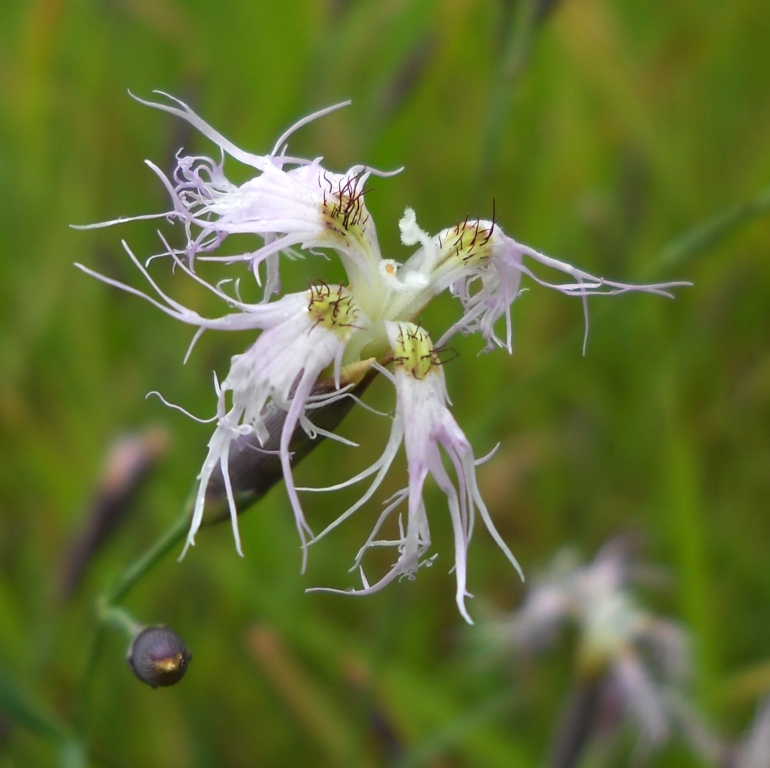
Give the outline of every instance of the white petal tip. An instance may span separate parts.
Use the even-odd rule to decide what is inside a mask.
[[[190,539],[188,538],[181,553],[177,559],[177,562],[181,562],[186,555],[188,550],[191,546],[195,546],[194,539]]]

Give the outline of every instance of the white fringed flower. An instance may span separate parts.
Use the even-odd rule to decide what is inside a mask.
[[[131,258],[150,283],[162,301],[79,265],[82,270],[103,281],[144,298],[173,317],[200,329],[237,330],[258,329],[264,331],[245,353],[233,357],[229,374],[221,383],[215,382],[218,399],[215,431],[209,442],[209,450],[198,478],[199,482],[190,529],[182,556],[193,542],[203,519],[206,488],[213,471],[219,465],[225,482],[237,551],[242,555],[235,502],[229,480],[228,463],[230,444],[237,436],[253,434],[263,446],[269,436],[264,419],[272,410],[279,409],[287,413],[281,433],[280,454],[284,477],[303,546],[303,569],[306,558],[306,532],[312,534],[304,516],[292,479],[289,443],[298,424],[313,436],[324,431],[312,425],[305,412],[313,385],[324,370],[332,364],[338,390],[342,357],[350,337],[371,325],[349,291],[341,286],[319,285],[303,293],[289,294],[269,304],[246,304],[235,300],[206,283],[177,260],[177,266],[241,311],[218,318],[207,319],[175,302],[160,289],[143,266],[124,244]],[[324,404],[316,399],[313,404],[314,409]],[[228,391],[233,405],[227,409]]]
[[[281,305],[281,318],[273,324],[265,324],[263,332],[246,352],[233,358],[228,376],[218,387],[217,427],[209,443],[209,451],[199,475],[199,485],[190,529],[184,551],[192,544],[203,519],[206,488],[214,468],[220,466],[225,480],[237,550],[242,554],[237,522],[237,511],[230,484],[227,464],[231,440],[241,435],[254,434],[263,446],[270,437],[263,420],[271,410],[280,409],[287,413],[281,432],[280,455],[284,478],[303,547],[303,570],[306,560],[306,532],[313,535],[306,521],[293,483],[289,443],[298,423],[312,436],[320,431],[310,423],[305,411],[314,384],[324,370],[332,364],[338,389],[342,355],[351,336],[368,322],[348,291],[340,286],[321,285],[301,294],[290,294],[268,306],[275,308]],[[226,411],[227,391],[232,392],[232,407]]]
[[[171,197],[172,209],[166,213],[124,218],[82,228],[91,228],[150,218],[164,218],[181,221],[185,228],[187,243],[183,249],[172,251],[176,255],[185,255],[191,268],[196,258],[229,263],[246,261],[250,263],[259,281],[259,264],[267,260],[268,272],[265,298],[279,291],[277,256],[297,246],[307,250],[334,247],[342,258],[351,284],[364,284],[372,291],[378,290],[380,254],[375,228],[364,202],[367,180],[373,171],[363,166],[354,166],[344,174],[332,173],[321,166],[321,159],[310,160],[285,156],[286,141],[300,127],[349,103],[340,104],[316,112],[298,122],[281,136],[271,154],[262,156],[241,151],[205,122],[185,104],[162,93],[178,106],[139,100],[143,104],[174,114],[189,122],[227,154],[259,171],[259,175],[239,186],[232,184],[224,174],[223,164],[204,156],[178,155],[172,182],[152,161],[146,163],[159,177]],[[264,245],[249,253],[232,255],[212,255],[231,233],[255,234],[262,237]],[[382,295],[372,299],[381,302]]]
[[[328,398],[340,397],[340,366],[366,366],[370,357],[381,361],[374,366],[396,384],[396,413],[386,450],[373,466],[341,486],[375,475],[370,488],[329,530],[363,506],[374,494],[403,442],[409,465],[409,485],[388,503],[356,561],[357,567],[369,546],[395,546],[399,557],[388,574],[371,586],[366,581],[357,594],[371,593],[402,575],[413,577],[425,558],[431,540],[422,489],[430,474],[447,498],[454,533],[458,607],[465,619],[467,549],[477,510],[492,536],[518,570],[518,565],[493,526],[477,486],[473,450],[449,411],[444,374],[428,335],[412,323],[435,296],[447,290],[459,298],[464,313],[438,340],[439,349],[456,333],[480,332],[489,348],[499,346],[512,351],[511,306],[520,293],[522,276],[584,300],[591,294],[639,291],[668,295],[667,289],[684,283],[637,286],[603,280],[520,244],[504,234],[495,221],[468,219],[432,237],[419,227],[409,207],[400,222],[402,243],[419,248],[404,264],[381,256],[375,227],[364,201],[369,174],[387,175],[357,164],[344,173],[330,172],[317,160],[288,156],[286,140],[301,126],[344,105],[336,105],[303,118],[281,136],[270,154],[258,155],[239,149],[180,101],[162,94],[170,103],[140,102],[184,119],[220,148],[221,160],[179,154],[171,179],[149,161],[173,201],[170,212],[111,220],[93,228],[134,220],[163,218],[184,227],[185,245],[175,248],[161,235],[164,251],[174,266],[227,302],[234,312],[208,320],[166,295],[124,243],[125,249],[155,291],[156,297],[80,266],[89,274],[147,300],[172,317],[198,328],[195,339],[205,330],[256,330],[262,333],[245,353],[234,356],[229,374],[217,385],[216,427],[200,475],[191,528],[185,550],[193,543],[204,513],[207,484],[217,468],[221,470],[232,516],[236,547],[241,552],[234,499],[228,469],[228,455],[233,439],[248,434],[262,447],[269,436],[266,418],[275,408],[287,414],[280,428],[280,461],[304,550],[309,531],[291,475],[290,439],[298,425],[311,435],[322,433],[308,421],[308,410],[324,405],[323,397],[308,403],[312,387],[331,365],[337,377],[337,389]],[[308,291],[269,301],[280,289],[278,263],[281,252],[296,257],[298,247],[312,253],[328,248],[338,256],[347,274],[346,286],[320,284]],[[250,266],[259,283],[261,263],[267,266],[262,303],[248,304],[225,294],[196,273],[195,260]],[[223,171],[225,154],[257,171],[255,176],[239,186],[230,182]],[[227,254],[218,250],[230,234],[257,235],[257,245],[247,253]],[[408,509],[394,540],[376,539],[389,514],[404,500]],[[533,273],[524,259],[567,274],[572,282],[552,285]],[[506,333],[499,339],[494,326],[505,317]],[[454,471],[454,481],[442,462],[442,449]],[[394,361],[393,373],[382,366]]]
[[[184,253],[192,264],[196,255],[217,249],[230,233],[260,234],[266,243],[253,252],[240,255],[202,255],[202,260],[232,262],[248,260],[257,275],[259,265],[266,260],[299,245],[302,249],[333,248],[341,255],[351,283],[363,281],[374,288],[381,258],[375,228],[363,200],[370,171],[356,166],[344,174],[335,174],[324,169],[318,160],[287,171],[268,164],[260,175],[237,187],[226,181],[221,168],[207,158],[180,157],[178,161],[174,187],[156,166],[152,166],[166,186],[174,204],[174,210],[167,215],[184,221],[189,241]]]
[[[499,345],[512,354],[511,306],[521,292],[521,277],[525,274],[539,284],[583,299],[587,334],[588,327],[586,298],[593,295],[611,295],[629,292],[643,292],[672,297],[669,289],[690,284],[679,282],[645,285],[636,285],[617,282],[598,277],[541,253],[506,236],[495,220],[468,219],[431,237],[417,225],[414,211],[408,207],[400,224],[403,242],[408,245],[420,243],[421,247],[399,270],[399,277],[404,285],[420,286],[405,301],[392,303],[408,310],[424,306],[432,297],[448,289],[461,300],[465,313],[437,342],[437,346],[444,346],[456,332],[468,333],[479,332],[487,342],[487,350]],[[574,283],[551,283],[536,275],[524,262],[525,256],[542,265],[569,275]],[[494,326],[501,317],[505,317],[506,331],[504,341],[495,334]]]
[[[423,487],[429,473],[447,498],[455,545],[456,602],[463,618],[472,624],[465,605],[466,596],[467,553],[477,509],[490,534],[523,578],[519,565],[495,528],[478,488],[472,447],[447,407],[448,399],[443,369],[428,334],[416,325],[408,323],[385,322],[393,354],[394,373],[380,369],[396,386],[397,404],[389,441],[381,458],[367,470],[346,482],[325,490],[334,490],[356,482],[376,472],[376,477],[362,498],[316,539],[320,538],[360,508],[379,487],[402,443],[405,447],[408,466],[408,487],[394,497],[382,513],[367,541],[359,552],[354,566],[359,568],[364,587],[346,594],[366,595],[377,591],[402,575],[413,578],[421,565],[430,564],[434,558],[423,558],[431,544],[428,518],[423,498]],[[369,584],[359,563],[369,547],[395,546],[399,558],[389,572],[373,585]],[[405,500],[407,504],[406,521],[399,519],[399,537],[393,540],[376,539],[388,516]],[[456,476],[455,484],[444,466],[440,448],[446,453]]]
[[[669,739],[674,726],[679,724],[681,685],[688,675],[689,642],[683,628],[674,621],[658,616],[640,606],[629,587],[644,576],[654,574],[650,567],[645,568],[633,559],[628,539],[619,538],[608,542],[589,564],[581,564],[572,551],[564,550],[557,555],[546,572],[535,577],[523,603],[507,620],[489,628],[489,633],[504,643],[511,643],[517,651],[541,650],[552,642],[558,630],[567,623],[575,624],[578,634],[577,662],[579,675],[592,680],[604,675],[624,714],[636,724],[639,732],[638,748],[641,753],[654,748]]]

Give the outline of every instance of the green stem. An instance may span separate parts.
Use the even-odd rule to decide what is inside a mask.
[[[101,605],[99,612],[99,619],[101,623],[109,625],[124,632],[130,642],[140,632],[145,628],[145,625],[135,620],[126,610],[114,605]]]
[[[141,579],[165,557],[169,551],[180,544],[188,529],[190,521],[190,514],[189,507],[186,503],[183,513],[150,548],[126,567],[117,580],[99,599],[100,608],[105,609],[121,601]]]
[[[88,696],[94,676],[97,661],[104,643],[106,626],[111,625],[124,631],[129,637],[133,637],[143,626],[134,620],[127,612],[115,605],[125,597],[136,584],[165,557],[169,551],[180,544],[189,526],[190,511],[187,503],[183,512],[161,536],[154,545],[126,567],[114,583],[97,598],[97,623],[82,680],[78,714],[76,720],[79,733],[84,727]]]
[[[594,735],[605,685],[605,677],[601,674],[596,675],[583,675],[579,677],[558,723],[551,746],[551,753],[546,764],[551,768],[573,768],[579,764],[589,743]]]
[[[82,736],[86,726],[86,715],[88,707],[89,694],[95,674],[96,664],[101,652],[105,637],[105,624],[97,622],[82,677],[75,718],[76,731]]]
[[[83,677],[78,724],[83,727],[87,696],[94,674],[97,659],[103,645],[106,625],[117,627],[132,637],[143,627],[117,604],[173,549],[180,546],[189,528],[193,504],[189,500],[184,506],[182,513],[150,548],[128,565],[105,591],[96,598],[97,624]],[[281,460],[270,452],[278,449],[285,413],[277,412],[268,418],[272,443],[268,441],[265,446],[250,445],[248,440],[234,440],[229,461],[229,477],[236,500],[237,512],[243,512],[264,496],[282,477]],[[207,523],[216,523],[229,518],[229,508],[224,480],[215,473],[210,480],[206,492]],[[323,429],[333,431],[353,406],[355,398],[344,398],[314,411],[314,423]],[[360,397],[377,374],[377,370],[368,364],[356,363],[343,369],[342,386],[355,385],[352,394]],[[297,427],[290,446],[295,465],[323,441],[323,435],[311,440],[301,427]],[[313,391],[314,395],[330,392],[337,387],[332,377],[318,383]]]

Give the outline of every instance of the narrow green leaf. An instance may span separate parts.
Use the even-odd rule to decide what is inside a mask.
[[[655,265],[655,272],[662,272],[681,267],[703,252],[715,245],[748,222],[770,210],[770,185],[748,202],[731,206],[702,221],[664,247]]]

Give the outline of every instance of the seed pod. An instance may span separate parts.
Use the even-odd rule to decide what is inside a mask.
[[[140,680],[154,688],[160,686],[164,687],[173,685],[180,681],[185,674],[192,656],[180,637],[164,626],[152,626],[144,629],[135,636],[129,647],[127,658],[130,667]]]
[[[169,441],[168,436],[164,429],[152,427],[142,432],[119,435],[107,453],[103,470],[84,518],[83,527],[66,553],[61,581],[63,597],[71,597],[95,557],[121,524],[134,510],[138,495],[151,473],[160,461]]]

